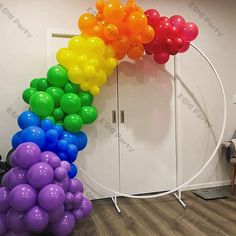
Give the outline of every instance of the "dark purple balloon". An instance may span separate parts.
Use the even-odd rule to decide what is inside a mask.
[[[10,209],[7,214],[6,216],[6,220],[9,231],[10,230],[16,233],[18,233],[26,231],[26,229],[24,223],[24,214],[22,213],[17,212],[11,209]]]
[[[9,159],[9,164],[10,162],[11,167],[17,167],[18,165],[15,158],[16,158],[16,151],[14,151],[11,155]]]
[[[36,202],[37,198],[37,194],[36,190],[29,185],[25,184],[22,184],[17,186],[10,192],[9,199],[10,206],[14,209],[13,210],[20,212],[23,212],[28,210],[34,206]]]
[[[59,186],[55,184],[51,184],[46,186],[39,192],[38,199],[38,200],[40,207],[47,211],[53,211],[62,206],[65,200],[65,193],[63,189]]]
[[[30,168],[28,171],[27,177],[29,184],[36,188],[36,189],[40,189],[53,182],[54,178],[54,172],[51,166],[48,164],[44,162],[39,162],[30,167]]]
[[[18,147],[16,150],[16,155],[15,159],[19,167],[21,167],[27,169],[31,167],[34,164],[40,161],[40,157],[41,151],[39,147],[35,144],[30,142],[26,142],[18,146]]]
[[[41,156],[41,161],[44,162],[48,163],[53,169],[55,169],[60,166],[61,162],[59,157],[54,153],[49,151],[46,151],[42,153]]]
[[[71,166],[70,168],[70,163],[66,161],[61,161],[61,162],[60,166],[64,167],[69,173]]]
[[[74,199],[75,197],[74,201],[74,205],[76,210],[77,209],[80,208],[83,200],[84,199],[84,195],[80,192],[78,192],[74,194]]]
[[[4,187],[5,185],[10,191],[15,187],[21,184],[27,184],[27,170],[23,169],[19,167],[14,167],[4,176],[2,182]]]
[[[25,215],[24,218],[25,225],[28,230],[29,231],[33,233],[42,233],[45,229],[49,221],[49,217],[47,213],[43,209],[38,206],[35,206],[29,210]]]
[[[62,204],[62,206],[55,210],[56,211],[49,212],[49,221],[50,223],[54,223],[58,221],[64,216],[65,212],[64,206]]]
[[[54,184],[58,185],[63,188],[64,192],[67,192],[69,185],[69,177],[67,177],[61,181],[54,181]]]
[[[52,231],[54,235],[59,236],[66,236],[70,235],[73,231],[75,226],[75,219],[72,213],[68,212],[66,212],[62,219],[61,219],[57,222],[51,225],[51,231]]]
[[[0,213],[6,213],[8,211],[9,207],[9,190],[5,187],[1,187],[0,190]]]
[[[83,211],[80,209],[76,209],[78,210],[74,210],[73,213],[74,216],[76,221],[83,219],[85,217]]]
[[[55,169],[54,172],[54,177],[56,181],[61,181],[65,178],[67,177],[67,170],[63,167],[59,167]]]
[[[10,231],[11,232],[7,232],[6,235],[3,236],[30,236],[30,235],[27,231],[19,233],[15,233]]]
[[[83,189],[83,185],[80,180],[79,180],[75,178],[74,178],[70,180],[68,191],[69,192],[73,193],[73,194],[79,191],[79,192],[83,192],[84,188]]]
[[[92,204],[91,202],[88,198],[84,197],[84,198],[81,205],[81,210],[83,211],[84,215],[84,217],[87,217],[92,211]]]
[[[6,218],[5,214],[0,214],[0,235],[6,236],[5,235],[7,231],[6,222]]]
[[[65,198],[65,202],[64,203],[65,205],[74,204],[74,202],[75,198],[73,194],[69,192],[67,192]]]

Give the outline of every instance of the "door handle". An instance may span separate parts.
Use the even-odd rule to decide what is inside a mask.
[[[121,123],[125,123],[125,116],[124,118],[125,114],[124,116],[124,110],[121,110]]]
[[[112,123],[116,123],[116,111],[114,109],[112,112]]]

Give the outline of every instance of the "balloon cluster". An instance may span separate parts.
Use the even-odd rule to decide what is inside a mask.
[[[80,88],[84,91],[90,91],[91,94],[96,95],[100,94],[100,87],[107,81],[107,77],[111,75],[114,69],[117,65],[117,60],[114,58],[115,54],[114,50],[110,46],[106,46],[102,39],[98,37],[92,37],[76,36],[69,40],[68,48],[61,48],[57,53],[57,61],[66,68],[68,69],[68,73],[70,81],[76,84],[80,84]]]
[[[78,152],[82,150],[86,147],[87,143],[87,137],[85,133],[81,131],[75,134],[65,131],[64,130],[61,125],[54,125],[50,119],[45,119],[40,122],[40,118],[34,113],[30,111],[24,111],[18,118],[18,125],[22,130],[18,132],[13,136],[12,141],[12,145],[15,150],[20,144],[27,142],[31,142],[38,145],[42,151],[49,151],[53,152],[59,156],[62,161],[67,161],[72,164],[68,173],[70,178],[74,178],[77,174],[77,167],[72,163],[77,160]]]
[[[22,235],[26,236],[32,233],[42,233],[48,230],[58,236],[67,236],[73,231],[76,221],[88,216],[92,210],[92,203],[83,194],[83,184],[77,179],[68,179],[67,172],[70,167],[68,162],[62,161],[52,152],[41,152],[39,147],[33,143],[23,143],[11,154],[10,161],[13,167],[8,173],[3,176],[2,185],[0,189],[0,235]]]
[[[129,0],[127,4],[125,5],[120,2],[120,0],[110,0],[106,1],[102,0],[98,0],[96,3],[96,7],[98,11],[97,16],[87,13],[82,15],[79,19],[78,24],[79,28],[83,34],[92,36],[96,36],[102,39],[107,45],[111,45],[115,49],[116,56],[119,60],[123,59],[126,55],[130,58],[136,60],[142,57],[144,53],[144,48],[143,44],[147,44],[153,40],[155,32],[151,25],[148,24],[148,21],[141,7],[137,6],[134,0]]]
[[[145,12],[146,17],[147,15],[148,22],[155,30],[155,36],[153,40],[149,43],[145,45],[145,49],[146,53],[150,55],[154,54],[154,60],[159,64],[163,64],[167,63],[171,55],[175,55],[178,53],[182,53],[187,51],[190,46],[190,42],[194,40],[198,35],[198,28],[195,23],[189,22],[185,22],[185,19],[179,15],[175,15],[169,18],[165,16],[160,17],[160,15],[158,11],[154,9],[150,9]]]
[[[96,107],[92,106],[94,98],[92,94],[88,92],[81,91],[78,85],[69,82],[68,77],[68,72],[62,65],[57,65],[50,68],[47,74],[47,78],[33,79],[30,84],[30,88],[27,88],[23,93],[22,97],[25,102],[30,105],[30,109],[35,113],[40,116],[41,119],[47,118],[51,119],[54,123],[61,124],[68,131],[74,133],[78,132],[84,124],[90,124],[95,121],[98,115]]]

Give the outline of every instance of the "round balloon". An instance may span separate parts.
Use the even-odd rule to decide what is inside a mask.
[[[92,123],[97,119],[98,115],[97,109],[93,106],[83,106],[80,111],[79,114],[82,118],[85,124],[90,124]]]
[[[61,88],[65,86],[68,81],[68,75],[66,70],[63,66],[59,65],[58,65],[51,67],[48,71],[47,75],[49,83],[54,86],[57,87]]]
[[[60,105],[60,101],[63,95],[64,95],[64,91],[60,88],[56,87],[50,87],[46,90],[46,94],[47,92],[53,99],[55,107],[59,107]]]
[[[24,111],[26,112],[22,112],[18,118],[18,124],[21,129],[24,129],[30,126],[40,126],[40,118],[34,113],[30,111]]]
[[[9,207],[9,190],[5,187],[1,187],[0,190],[0,213],[6,213],[8,211]]]
[[[64,95],[61,100],[60,103],[62,109],[65,113],[70,114],[76,113],[80,110],[81,104],[81,102],[79,96],[73,93],[68,93]]]
[[[64,120],[64,124],[66,129],[70,132],[75,133],[79,131],[82,127],[84,122],[83,121],[83,120],[80,115],[76,114],[72,114],[67,116],[66,117]]]
[[[24,222],[24,213],[17,212],[11,209],[10,209],[7,214],[6,217],[6,222],[9,229],[10,230],[16,233],[18,233],[25,232],[26,230]]]

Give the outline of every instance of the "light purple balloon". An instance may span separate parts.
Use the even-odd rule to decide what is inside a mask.
[[[9,199],[10,206],[14,209],[13,210],[20,212],[23,212],[28,210],[34,206],[37,200],[37,194],[36,190],[29,185],[25,184],[22,184],[17,186],[10,192]]]
[[[66,212],[63,217],[62,219],[61,219],[57,222],[51,225],[51,231],[52,231],[54,235],[59,236],[66,236],[70,235],[73,231],[75,226],[75,219],[72,213],[68,212]]]
[[[17,212],[11,209],[10,209],[7,214],[6,217],[6,222],[9,230],[16,233],[25,232],[26,230],[24,223],[24,214],[22,213]]]
[[[63,188],[64,192],[67,192],[69,185],[69,177],[67,177],[61,181],[54,181],[54,184],[58,185]]]
[[[81,209],[83,211],[84,215],[84,217],[86,217],[92,212],[92,208],[93,208],[91,201],[87,198],[85,196],[82,202],[80,210]]]
[[[19,167],[21,167],[27,169],[31,167],[34,164],[40,161],[40,157],[41,151],[39,147],[35,144],[30,142],[26,142],[18,146],[16,150],[16,155],[15,159]]]
[[[27,182],[27,170],[23,169],[19,167],[15,167],[10,170],[10,171],[5,174],[2,180],[2,182],[3,186],[7,187],[10,191],[15,187],[18,185],[22,184],[26,184]]]
[[[64,216],[65,212],[64,206],[62,204],[62,206],[55,210],[56,211],[49,212],[49,221],[50,223],[54,223],[58,221]]]
[[[17,167],[18,165],[15,158],[16,158],[16,151],[14,151],[11,155],[9,159],[9,164],[10,162],[11,167]]]
[[[54,178],[54,172],[51,166],[48,164],[44,162],[40,162],[31,166],[29,170],[28,171],[27,177],[29,184],[36,188],[36,189],[40,189],[53,182]]]
[[[69,185],[68,192],[70,192],[74,194],[75,193],[79,191],[79,192],[83,192],[83,184],[78,179],[74,178],[70,180]]]
[[[78,192],[74,194],[75,200],[74,198],[74,203],[75,209],[79,209],[81,206],[82,202],[84,198],[84,195],[80,192]]]
[[[61,181],[65,178],[67,177],[67,170],[63,167],[59,167],[55,169],[54,172],[54,177],[56,181]]]
[[[76,209],[78,210],[74,210],[73,213],[74,216],[76,221],[80,220],[84,218],[85,218],[83,211],[80,209]]]
[[[49,222],[49,217],[47,213],[43,209],[38,206],[35,206],[32,208],[25,214],[24,219],[25,225],[28,230],[29,231],[33,233],[42,233],[45,229],[47,225]]]
[[[7,231],[6,222],[6,218],[5,214],[0,214],[0,235],[4,235],[3,236],[5,235]]]
[[[26,232],[17,233],[11,232],[7,232],[6,235],[3,236],[30,236],[30,234],[29,233],[25,231]]]
[[[68,172],[69,172],[71,167],[69,162],[65,161],[61,161],[61,162],[60,166],[65,168],[67,171]]]
[[[53,169],[57,169],[55,168],[60,167],[61,162],[59,157],[54,153],[49,151],[46,151],[42,153],[40,157],[42,162],[45,162],[48,163]]]
[[[65,204],[73,204],[75,199],[74,195],[72,193],[68,192],[66,194],[65,200]]]
[[[5,187],[1,187],[0,190],[0,213],[6,213],[8,211],[9,207],[9,190]]]
[[[59,186],[55,184],[51,184],[46,186],[39,192],[38,199],[38,200],[40,207],[47,211],[53,211],[62,206],[65,200],[65,193],[63,189]]]

